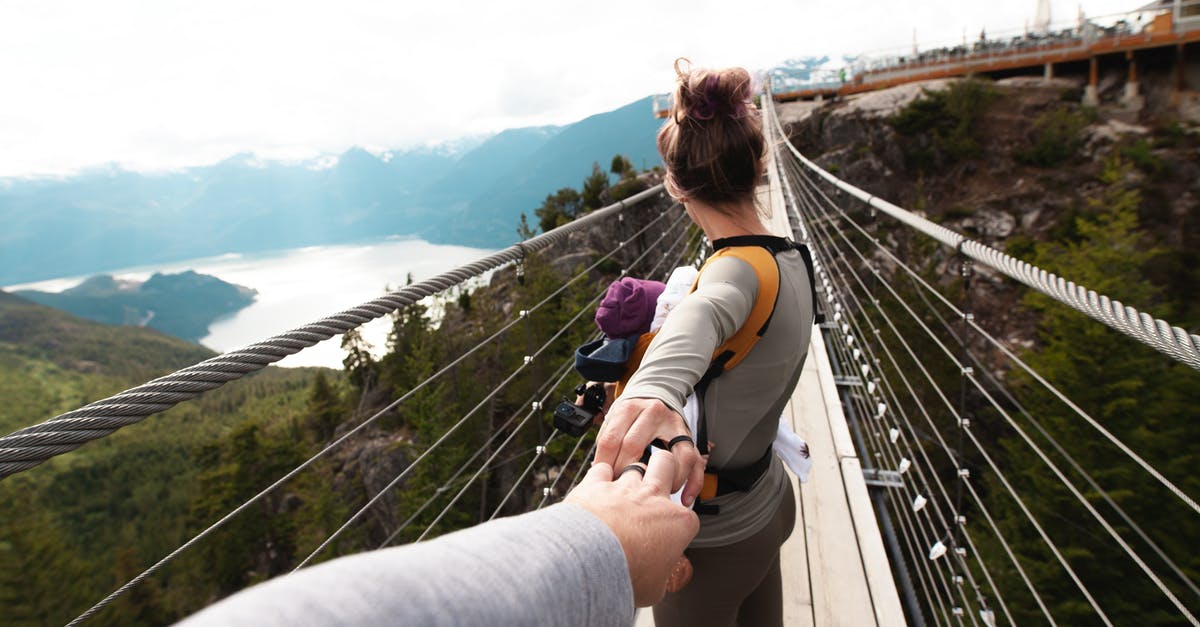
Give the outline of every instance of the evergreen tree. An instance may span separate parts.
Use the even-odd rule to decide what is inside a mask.
[[[553,194],[548,195],[541,206],[534,211],[539,220],[539,225],[543,232],[547,232],[574,219],[580,212],[582,205],[582,200],[578,191],[568,187],[563,187]]]
[[[614,156],[610,168],[610,172],[623,179],[631,178],[636,176],[636,171],[630,160],[624,156],[619,154]]]
[[[608,174],[601,169],[598,163],[594,163],[591,174],[584,181],[580,198],[582,211],[588,211],[597,209],[603,206],[602,196],[609,189],[610,183]]]
[[[1194,472],[1196,453],[1180,449],[1177,444],[1197,441],[1200,431],[1192,417],[1200,403],[1200,379],[1193,370],[1039,293],[1031,292],[1024,301],[1042,314],[1039,324],[1040,347],[1023,355],[1026,362],[1096,420],[1190,494],[1200,493],[1200,483]],[[1117,545],[1101,532],[1080,533],[1080,521],[1093,522],[1091,517],[1022,441],[1011,435],[1001,441],[1019,493],[1038,495],[1025,501],[1112,619],[1119,624],[1174,625],[1179,616]],[[1125,184],[1126,164],[1111,159],[1100,179],[1107,189],[1075,220],[1075,241],[1037,243],[1035,264],[1147,312],[1164,306],[1160,289],[1144,280],[1143,266],[1156,254],[1137,225],[1138,191]],[[1200,565],[1193,548],[1200,539],[1194,514],[1059,400],[1018,370],[1012,376],[1027,409],[1151,536],[1170,555],[1195,577]],[[1013,543],[1058,620],[1075,625],[1094,621],[1096,616],[1007,495],[997,483],[991,486],[995,514],[1017,539]],[[1095,494],[1089,494],[1095,504],[1121,531],[1128,532]],[[1039,618],[1032,604],[1019,612],[1032,623]],[[1008,573],[1013,589],[1022,586]],[[1061,469],[1067,465],[1052,453]]]
[[[329,383],[324,371],[318,371],[314,377],[308,400],[308,430],[318,442],[325,442],[332,438],[337,427],[344,415],[340,397]]]

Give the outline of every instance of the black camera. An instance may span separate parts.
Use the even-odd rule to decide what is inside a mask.
[[[606,394],[602,384],[592,384],[582,383],[574,389],[576,396],[582,396],[582,403],[577,405],[564,398],[556,407],[553,413],[553,424],[556,429],[575,437],[582,436],[593,423],[596,415],[601,412],[606,400]]]

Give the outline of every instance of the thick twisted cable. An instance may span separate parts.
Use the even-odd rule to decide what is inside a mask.
[[[577,220],[473,262],[432,277],[361,305],[235,351],[219,355],[178,371],[0,438],[0,479],[33,467],[54,456],[71,451],[90,441],[104,437],[124,427],[261,369],[287,356],[388,314],[428,296],[439,293],[500,266],[523,259],[529,253],[543,249],[630,207],[660,195],[664,189],[659,185],[622,201],[605,207]]]
[[[785,143],[794,156],[809,169],[839,189],[948,246],[961,250],[963,254],[1087,315],[1092,318],[1200,371],[1200,337],[1080,285],[963,236],[955,231],[934,223],[845,182],[826,171],[800,153],[786,138]]]

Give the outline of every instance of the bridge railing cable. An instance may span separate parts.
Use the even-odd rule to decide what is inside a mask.
[[[927,292],[941,301],[957,316],[965,320],[970,328],[998,350],[1057,398],[1095,430],[1103,436],[1196,513],[1200,515],[1200,504],[1165,476],[1098,421],[1081,408],[990,333],[948,300],[922,277],[887,248],[876,243],[877,250],[912,278],[923,286]],[[846,215],[844,211],[818,188],[814,186],[837,215],[848,221],[851,226],[868,239],[874,239],[869,233]],[[917,216],[909,214],[911,219],[926,222],[936,228],[938,233],[960,235]],[[788,147],[799,160],[804,160],[789,142]],[[946,243],[944,239],[926,231],[926,234]],[[805,173],[799,173],[810,184]],[[1196,335],[1191,338],[1200,340]],[[943,344],[942,350],[947,350]]]
[[[1200,600],[1200,589],[1182,569],[1143,529],[1092,475],[1087,469],[1083,468],[1075,458],[1044,425],[1027,410],[1023,405],[991,371],[975,353],[968,350],[968,355],[977,374],[981,374],[991,393],[1001,395],[1004,405],[1014,408],[1054,450],[1087,485],[1088,490],[1097,495],[1116,513],[1121,520],[1172,572],[1181,583]],[[926,306],[926,310],[940,323],[946,333],[958,340],[957,333],[926,296],[914,280],[914,292]]]
[[[825,288],[833,306],[835,324],[840,321],[844,340],[848,345],[856,337],[881,337],[870,318],[864,318],[872,326],[872,334],[868,335],[858,328],[851,311],[864,311],[868,309],[856,294],[860,291],[868,293],[867,285],[848,262],[848,255],[828,253],[828,258],[832,260],[833,282]],[[908,368],[901,366],[889,349],[887,343],[878,343],[890,360],[896,373],[905,385],[916,407],[924,417],[933,437],[939,444],[953,468],[960,468],[960,453],[955,451],[946,441],[922,400],[904,374]],[[1039,594],[1031,582],[997,527],[992,525],[1009,557],[1049,622],[1055,623]],[[960,515],[956,509],[955,503],[937,477],[937,470],[920,445],[916,447],[930,473],[934,477],[946,504],[956,516]],[[927,381],[936,386],[936,382],[924,367],[917,354],[889,320],[884,320],[896,335],[917,367],[925,376]],[[819,223],[824,237],[820,240],[836,246],[839,236],[830,233],[831,220],[810,220],[811,223]],[[901,411],[898,416],[904,419],[902,423],[914,443],[924,439],[918,429],[908,421],[906,413]],[[922,500],[911,499],[912,506],[901,509],[901,515],[908,515],[910,511],[923,509],[924,495],[919,495]],[[834,294],[847,294],[852,306],[842,307]],[[968,489],[976,499],[978,505],[990,521],[991,516],[968,483]],[[935,387],[947,408],[954,412],[953,404]],[[864,296],[863,300],[870,302],[876,309],[878,301],[874,297]],[[896,409],[904,407],[893,393],[892,400]],[[924,555],[918,555],[913,558],[921,565],[927,559]],[[890,416],[896,413],[889,408],[885,406],[885,414]],[[853,287],[846,274],[851,276],[858,287]],[[905,468],[898,463],[898,469],[902,474]],[[865,347],[870,346],[869,342],[858,342]],[[887,379],[883,378],[886,387],[890,389]],[[920,473],[921,464],[914,464]],[[867,385],[869,390],[874,382],[870,381]],[[915,456],[904,459],[917,459]],[[927,488],[924,494],[930,494]]]
[[[845,193],[954,249],[959,250],[966,256],[986,265],[1025,285],[1067,305],[1200,371],[1200,337],[1120,302],[968,238],[952,230],[932,222],[849,184],[826,171],[800,153],[791,143],[785,141],[786,148],[808,169]]]
[[[839,322],[842,333],[830,332],[827,345],[839,355],[834,364],[880,364],[873,352],[874,343],[861,341],[852,349],[847,342],[847,337],[870,338],[878,333],[868,333],[860,327],[856,317],[850,314],[851,308],[842,308],[832,289],[827,289],[825,293],[833,314],[833,326],[837,328]],[[906,535],[911,536],[912,540],[906,539],[906,547],[914,564],[918,566],[918,575],[924,580],[933,575],[925,575],[922,570],[928,571],[928,559],[923,552],[918,553],[912,543],[931,546],[942,534],[933,530],[934,526],[919,524],[913,507],[901,507],[897,505],[899,518]],[[884,403],[882,398],[875,398],[869,403],[866,395],[855,393],[850,396],[851,402],[856,403],[859,416],[872,416],[877,421],[882,420],[885,414],[891,413],[898,409],[903,413],[903,407],[896,397],[889,380],[881,376],[879,389],[891,395],[891,405]],[[815,256],[822,259],[841,259],[843,254],[830,252],[826,249],[837,244],[836,238],[828,233],[826,221],[810,218],[823,237],[815,238],[810,241],[815,250]],[[894,469],[900,464],[899,458],[902,442],[899,438],[900,433],[896,429],[896,443],[889,446],[876,447],[877,456],[881,455],[889,466]],[[959,562],[961,571],[965,573],[981,607],[986,610],[985,598],[963,556],[955,552],[952,558]],[[1008,614],[1007,605],[991,578],[989,571],[977,552],[972,551],[972,555],[992,586],[994,596],[1000,601],[1002,609]],[[810,214],[812,205],[816,200],[803,187],[798,195],[802,212]],[[953,528],[942,509],[939,499],[929,499],[940,521],[942,530]],[[846,295],[852,308],[861,308],[857,294],[844,283],[835,293]],[[933,473],[937,485],[956,518],[958,509],[941,484],[940,479]],[[925,485],[924,494],[931,494],[928,480],[921,465],[916,463],[915,468],[919,481]],[[906,494],[905,502],[910,503],[917,502],[918,492],[912,490],[907,482],[901,490]],[[864,425],[876,444],[880,443],[882,437],[874,424]],[[944,603],[935,604],[927,597],[930,607],[940,607],[944,620],[951,621]],[[845,281],[836,262],[832,267],[835,282]],[[822,264],[818,271],[822,282],[828,281],[829,275]],[[970,607],[960,586],[958,586],[964,605]],[[916,529],[921,529],[922,540],[916,538]],[[975,622],[975,612],[968,612],[969,619]],[[951,573],[951,580],[958,581],[962,578]],[[955,456],[946,446],[946,450],[952,461]],[[916,459],[910,450],[905,457]],[[874,329],[870,319],[864,321]],[[874,379],[866,385],[876,385]],[[932,463],[927,460],[927,464],[932,468]],[[857,371],[850,375],[858,376]],[[886,344],[881,347],[887,351]],[[861,391],[861,387],[854,389]]]
[[[490,459],[486,460],[483,467],[471,477],[467,481],[457,493],[421,534],[418,538],[418,542],[430,535],[433,529],[466,493],[467,489],[479,478],[486,468],[514,438],[519,430],[530,421],[536,412],[540,411],[550,397],[549,392],[538,401],[534,402],[531,397],[529,403],[530,409],[526,416],[506,441],[502,443],[492,455]],[[602,292],[580,308],[572,318],[542,347],[540,351],[549,346],[579,321],[584,315],[593,310],[595,305],[602,297]],[[653,268],[648,271],[647,276],[652,277],[658,276],[663,263],[677,251],[681,259],[686,239],[680,234],[675,243],[666,251],[661,253],[659,261],[655,263]],[[648,246],[646,250],[631,263],[629,270],[635,269],[640,262],[651,254],[666,236],[674,231],[667,231],[657,240]],[[569,369],[564,371],[551,388],[551,394],[571,371]],[[540,444],[540,449],[545,450],[558,432],[551,432],[544,443]],[[568,461],[574,456],[574,452],[568,456]],[[572,363],[568,359],[568,366]]]
[[[504,335],[528,315],[551,302],[572,285],[584,279],[594,270],[630,245],[632,241],[676,211],[665,211],[651,220],[632,236],[616,244],[613,249],[576,274],[527,310],[520,312],[489,336],[482,340],[424,380],[417,383],[404,394],[352,428],[292,470],[216,521],[170,553],[111,593],[70,623],[77,624],[88,618],[190,548],[208,536],[323,457],[435,381],[445,375],[484,347],[491,344]],[[617,203],[543,235],[558,235],[551,239],[546,239],[528,250],[540,250],[578,230],[563,231],[559,230],[585,219],[588,224],[594,224],[596,215],[602,211],[606,212],[603,217],[616,215],[625,205]],[[496,254],[462,268],[486,268],[474,274],[483,273]],[[413,467],[449,435],[445,435],[409,465]],[[639,202],[654,197],[643,193],[628,200]],[[680,212],[673,223],[678,226],[686,215]],[[470,418],[467,416],[449,430],[454,431]],[[520,261],[527,255],[527,251],[511,261]],[[433,279],[407,287],[428,284]],[[452,271],[439,276],[459,275]],[[527,360],[520,368],[526,367],[532,360]],[[659,187],[646,192],[662,191]],[[541,237],[525,241],[525,245]],[[660,239],[670,230],[668,226]]]
[[[1081,493],[1077,487],[1067,479],[1065,475],[1029,437],[1025,432],[1013,419],[1011,415],[993,395],[964,367],[964,377],[963,379],[964,385],[968,380],[981,395],[986,400],[1020,437],[1035,453],[1042,462],[1047,465],[1059,480],[1083,506],[1117,544],[1155,585],[1171,602],[1189,622],[1196,625],[1196,619],[1188,610],[1180,600],[1168,589],[1164,583],[1150,567],[1144,562],[1139,554],[1127,544],[1121,536],[1116,532],[1105,518],[1098,513],[1095,509]],[[874,238],[869,235],[861,226],[856,223],[839,208],[814,185],[812,181],[808,179],[805,173],[796,168],[795,171],[803,181],[802,190],[802,196],[808,196],[808,200],[813,201],[806,204],[810,209],[814,206],[822,204],[816,201],[815,195],[810,190],[815,189],[822,195],[827,206],[837,213],[843,221],[848,222],[858,231],[866,237],[867,241],[872,242],[876,248],[882,251],[892,258],[892,261],[900,265],[904,264],[892,255]],[[1012,494],[1020,506],[1026,513],[1030,521],[1037,527],[1037,524],[1017,495],[1011,489],[1007,481],[1000,472],[991,458],[973,433],[968,428],[960,428],[960,434],[965,434],[972,442],[988,464],[997,475],[1005,486]],[[901,297],[888,287],[896,301],[902,306],[916,322],[934,342],[943,353],[952,361],[956,360],[953,354],[921,321],[920,316],[911,310]],[[1074,574],[1066,563],[1061,557],[1057,555],[1057,549],[1050,544],[1048,539],[1038,526],[1039,532],[1051,547],[1060,561],[1075,581],[1089,601],[1100,616],[1103,621],[1108,622],[1107,616],[1102,611],[1086,589]],[[1169,558],[1152,542],[1148,542],[1155,552],[1170,566],[1189,588],[1195,589],[1194,584],[1184,576]],[[877,275],[878,271],[871,265],[869,260],[853,246],[845,236],[839,231],[836,237],[841,238],[848,246],[852,248],[859,259],[860,263],[871,270],[871,272]],[[842,262],[850,272],[855,274],[856,281],[864,291],[866,291],[873,302],[877,302],[870,296],[869,291],[863,283],[857,276],[857,272],[842,259]],[[962,312],[959,311],[943,297],[930,287],[931,292],[937,294],[939,300],[941,300],[953,310],[961,315]],[[923,286],[928,287],[928,284],[923,282],[917,274],[905,266],[905,270],[911,273],[915,281],[920,281]],[[951,412],[955,410],[939,390],[938,394]],[[957,337],[952,331],[948,323],[939,316],[938,318],[946,329],[951,332],[951,335]],[[1039,606],[1041,604],[1048,619],[1052,620],[1041,601],[1038,597]],[[924,371],[923,367],[915,355],[913,357],[917,364]],[[876,308],[880,314],[886,316],[885,312],[876,306]],[[860,352],[856,350],[854,354],[855,357],[860,357]],[[947,447],[947,453],[953,458],[954,456]],[[969,482],[960,482],[960,486],[964,483],[970,488]],[[964,344],[964,356],[963,361],[965,362],[966,349]],[[904,372],[897,365],[897,372]],[[963,320],[970,320],[968,316],[963,316]],[[854,292],[854,289],[849,289],[850,294]],[[901,342],[905,341],[897,334]],[[864,376],[866,373],[866,366],[864,365]],[[949,497],[945,493],[943,489],[943,496]],[[1057,448],[1062,448],[1054,442]],[[972,495],[977,497],[972,489]],[[1037,423],[1030,417],[1031,422]],[[1077,467],[1073,460],[1070,462]],[[1039,430],[1043,431],[1045,430],[1040,428],[1038,424]],[[960,415],[959,420],[964,420]],[[1127,517],[1122,511],[1122,516]],[[1011,555],[1011,550],[1006,549]],[[1026,577],[1026,583],[1028,584],[1028,578]],[[945,442],[943,441],[943,447],[945,447]],[[864,350],[867,348],[864,343]],[[886,343],[883,345],[886,350]],[[931,304],[926,300],[926,304]],[[934,383],[931,378],[930,383]],[[1144,536],[1146,534],[1142,533],[1140,535]],[[849,288],[848,283],[845,287]],[[921,298],[924,299],[923,293]],[[989,574],[988,578],[991,579]],[[1007,608],[1005,610],[1007,614]]]
[[[90,441],[104,437],[122,428],[261,369],[287,356],[388,314],[428,296],[439,293],[495,268],[524,259],[529,253],[538,251],[620,213],[625,209],[662,196],[663,188],[659,185],[550,231],[471,263],[407,286],[395,292],[252,345],[214,357],[142,385],[0,437],[0,479],[33,467],[54,456],[71,451]]]

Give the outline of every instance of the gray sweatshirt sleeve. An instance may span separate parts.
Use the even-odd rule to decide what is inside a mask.
[[[722,257],[713,260],[699,277],[696,291],[686,296],[670,314],[648,348],[639,367],[622,394],[622,398],[652,398],[660,400],[682,416],[685,400],[711,363],[712,352],[739,329],[748,317],[757,297],[758,281],[751,264],[733,257]]]
[[[401,625],[484,626],[509,625],[585,625],[629,627],[634,617],[633,594],[623,550],[617,538],[601,520],[574,504],[560,504],[533,513],[500,519],[426,542],[344,557],[266,582],[223,600],[182,622],[186,626]]]

